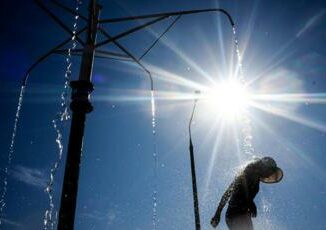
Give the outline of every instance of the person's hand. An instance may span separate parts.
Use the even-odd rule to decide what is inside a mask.
[[[253,201],[249,208],[249,212],[251,215],[251,217],[255,218],[257,215],[257,208],[254,202]]]
[[[220,214],[215,216],[211,219],[211,223],[212,227],[216,228],[220,221]]]

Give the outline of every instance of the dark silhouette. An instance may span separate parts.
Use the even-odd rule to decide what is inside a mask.
[[[270,157],[264,157],[264,158],[255,160],[247,165],[234,180],[227,189],[222,197],[215,214],[211,221],[211,225],[215,228],[219,223],[222,210],[229,199],[229,204],[226,213],[226,221],[227,225],[230,230],[252,230],[253,228],[251,217],[256,217],[257,213],[257,209],[253,199],[259,191],[259,185],[260,181],[266,183],[277,183],[282,179],[283,173],[281,169],[277,167],[276,161]]]

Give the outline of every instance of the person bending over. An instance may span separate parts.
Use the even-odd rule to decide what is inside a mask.
[[[248,164],[233,181],[223,195],[218,206],[215,214],[211,220],[211,225],[215,228],[220,221],[221,212],[229,199],[228,208],[225,216],[227,225],[230,230],[253,230],[253,226],[251,217],[257,217],[257,210],[254,199],[259,190],[259,182],[268,183],[278,183],[283,177],[283,172],[277,165],[274,159],[270,157],[263,157],[265,158],[258,159]]]

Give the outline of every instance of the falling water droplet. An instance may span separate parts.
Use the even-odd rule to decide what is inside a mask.
[[[252,141],[253,140],[251,124],[251,119],[249,113],[250,112],[246,109],[243,114],[242,117],[242,130],[241,128],[243,142],[242,143],[243,152],[250,157],[253,158],[255,157],[254,152]],[[236,28],[237,27],[233,26],[233,35],[235,48],[237,56],[237,61],[238,63],[236,71],[236,75],[238,76],[241,83],[241,84],[245,85],[245,80],[243,70],[242,57],[240,52],[239,43],[237,36]]]
[[[15,116],[13,130],[10,144],[9,151],[7,158],[7,163],[4,170],[5,174],[4,176],[3,183],[2,191],[0,201],[0,227],[2,224],[3,212],[6,206],[6,199],[8,184],[9,169],[10,169],[14,153],[15,142],[16,138],[17,130],[20,117],[20,113],[22,105],[25,90],[25,86],[23,84],[20,91],[20,93],[18,103]]]
[[[66,58],[66,68],[64,76],[64,81],[65,79],[63,90],[60,96],[60,110],[56,117],[52,121],[52,125],[56,133],[56,137],[55,141],[57,145],[57,159],[53,164],[50,170],[50,176],[48,184],[45,190],[48,196],[49,204],[47,209],[44,214],[43,227],[44,230],[51,229],[55,229],[56,224],[57,220],[57,212],[55,209],[54,201],[53,188],[55,176],[59,166],[62,159],[63,149],[62,138],[62,133],[61,133],[63,122],[70,120],[70,115],[68,105],[69,100],[68,98],[69,88],[69,84],[71,77],[72,72],[71,70],[72,66],[71,53],[77,46],[75,33],[76,34],[79,16],[77,14],[74,18],[73,29],[72,28],[73,34],[71,38],[71,46],[68,50]],[[78,14],[79,7],[82,3],[80,0],[76,0],[76,5],[75,10]]]
[[[152,125],[153,145],[153,150],[154,170],[154,180],[152,198],[152,224],[153,230],[156,230],[158,221],[157,218],[157,187],[158,187],[157,183],[158,177],[157,179],[158,161],[157,149],[156,138],[156,117],[155,98],[154,92],[155,91],[151,90],[151,105]]]
[[[262,219],[263,223],[262,223],[267,230],[273,229],[273,225],[271,221],[270,214],[272,206],[271,202],[269,201],[268,201],[264,196],[261,201],[262,201],[262,207],[263,215],[261,219]]]

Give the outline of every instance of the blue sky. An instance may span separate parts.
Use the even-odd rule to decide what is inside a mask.
[[[142,61],[152,71],[157,92],[161,99],[157,100],[157,132],[156,139],[159,163],[157,179],[153,175],[154,164],[148,77],[138,68],[130,63],[121,63],[114,61],[96,60],[93,77],[95,90],[92,96],[94,111],[87,116],[76,219],[76,229],[152,229],[152,199],[153,185],[158,182],[158,229],[194,229],[187,126],[192,106],[192,100],[177,100],[178,96],[194,92],[193,82],[210,88],[210,79],[224,79],[235,70],[235,63],[231,29],[225,17],[216,13],[182,17],[175,26]],[[257,156],[268,155],[275,158],[285,175],[281,183],[273,185],[261,185],[261,190],[255,200],[258,208],[258,217],[253,221],[258,229],[325,229],[326,187],[326,160],[325,156],[326,120],[325,98],[326,82],[326,3],[322,1],[180,1],[135,1],[100,1],[103,6],[101,17],[106,18],[161,12],[219,7],[226,9],[232,16],[237,26],[240,48],[243,55],[244,75],[254,93],[274,95],[270,100],[260,102],[260,107],[250,107],[253,143]],[[64,82],[65,59],[61,56],[52,56],[32,73],[25,95],[8,184],[7,206],[4,213],[4,223],[1,229],[42,229],[43,215],[49,204],[44,188],[49,180],[50,169],[57,157],[56,134],[51,122],[60,108],[60,96]],[[35,59],[59,42],[69,36],[31,1],[20,1],[2,3],[1,14],[2,28],[0,62],[1,79],[0,96],[1,111],[0,134],[0,168],[4,169],[9,147],[21,80],[25,72]],[[238,151],[239,145],[235,137],[239,135],[240,125],[224,121],[199,101],[193,129],[202,229],[211,229],[209,221],[222,194],[238,169],[250,158]],[[120,41],[138,57],[142,54],[155,38],[153,34],[162,32],[171,20],[170,19]],[[57,209],[60,196],[64,165],[62,160],[55,178],[54,199]],[[108,31],[115,34],[140,22],[106,25]],[[68,121],[63,126],[63,142],[65,158],[69,125]],[[73,58],[72,78],[78,78],[79,58]],[[57,9],[56,12],[71,26],[73,19]],[[86,15],[87,2],[81,8]],[[225,230],[224,219],[219,226]],[[109,45],[106,50],[117,50]],[[73,6],[70,1],[65,1],[68,5]],[[1,184],[4,175],[1,171]]]

